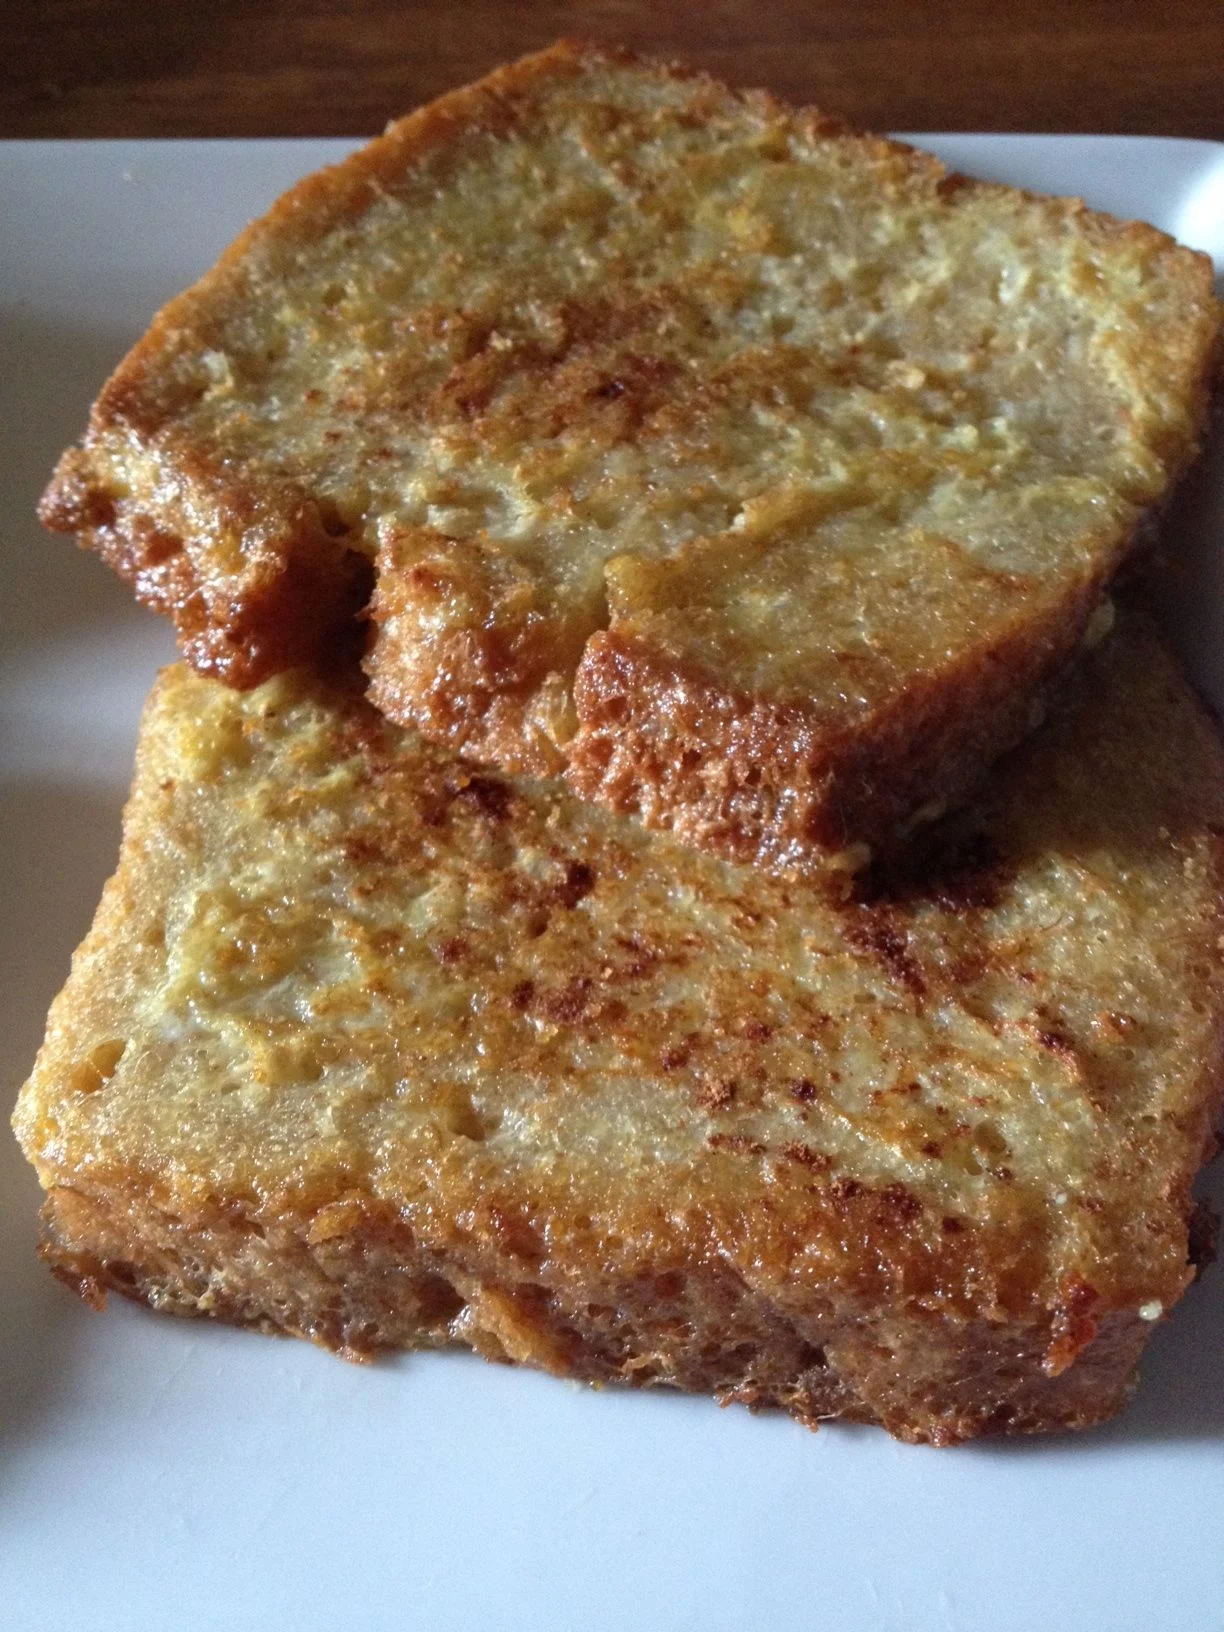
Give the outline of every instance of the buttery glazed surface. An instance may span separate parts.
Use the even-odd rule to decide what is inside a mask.
[[[554,771],[572,761],[578,788],[725,853],[774,861],[878,835],[930,798],[960,792],[976,768],[1023,732],[1033,695],[1070,654],[1135,528],[1193,451],[1216,318],[1209,264],[1148,227],[1111,221],[1078,205],[949,177],[935,160],[709,80],[585,49],[559,46],[413,115],[348,163],[299,185],[198,286],[166,310],[102,393],[83,449],[67,455],[44,507],[51,524],[81,531],[177,620],[196,666],[244,685],[304,656],[375,581],[374,697],[393,718],[512,771]],[[728,743],[708,718],[691,731],[646,677],[661,667],[680,682],[709,684],[727,707],[774,710]],[[866,744],[875,754],[864,793],[848,760]]]
[[[166,672],[149,707],[120,868],[49,1022],[48,1040],[16,1114],[19,1136],[51,1194],[49,1256],[86,1289],[115,1284],[159,1303],[300,1331],[349,1350],[456,1338],[565,1373],[724,1388],[743,1398],[778,1399],[806,1418],[849,1410],[911,1437],[954,1438],[996,1427],[1089,1421],[1117,1407],[1149,1324],[1187,1285],[1189,1194],[1219,1097],[1222,763],[1212,730],[1153,637],[1129,625],[1088,663],[1070,704],[1002,770],[985,800],[910,875],[881,882],[873,899],[834,906],[807,888],[718,862],[539,783],[480,772],[383,720],[359,699],[293,673],[242,696],[181,669]],[[346,1275],[378,1287],[340,1312]],[[754,1313],[731,1360],[726,1333],[749,1305]],[[297,1274],[323,1286],[295,1304]]]

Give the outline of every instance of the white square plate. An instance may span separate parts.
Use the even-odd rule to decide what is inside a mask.
[[[147,1315],[118,1301],[98,1317],[54,1284],[33,1258],[37,1187],[9,1138],[0,1139],[0,1623],[11,1632],[79,1627],[89,1632],[420,1627],[431,1632],[832,1629],[842,1632],[1027,1632],[1039,1627],[1224,1629],[1224,1272],[1194,1290],[1153,1342],[1139,1399],[1122,1421],[1087,1436],[940,1451],[899,1446],[877,1431],[832,1427],[814,1436],[788,1421],[679,1397],[591,1392],[454,1354],[354,1367],[307,1346]],[[0,801],[4,813],[0,864],[0,1058],[12,1090],[30,1067],[46,1010],[113,862],[139,707],[157,665],[173,656],[170,636],[99,563],[40,533],[32,509],[58,450],[78,434],[97,386],[158,305],[204,269],[244,222],[300,175],[350,148],[336,141],[18,143],[0,145]],[[955,136],[922,139],[959,167],[1149,219],[1224,262],[1224,146],[1183,140]],[[1224,460],[1217,454],[1171,520],[1188,565],[1170,597],[1173,630],[1208,695],[1224,706]]]

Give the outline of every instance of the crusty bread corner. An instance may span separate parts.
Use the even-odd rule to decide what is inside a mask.
[[[959,659],[929,673],[914,673],[907,687],[851,730],[831,733],[812,706],[731,696],[710,671],[669,652],[666,610],[648,615],[637,628],[614,628],[591,638],[577,672],[574,693],[580,726],[569,745],[566,779],[574,791],[734,861],[821,875],[828,886],[900,851],[923,823],[943,814],[969,794],[1001,752],[1021,741],[1044,716],[1048,695],[1078,643],[1107,627],[1114,613],[1097,575],[1087,577],[1076,596],[1066,585],[981,641],[967,641]]]
[[[1155,638],[1127,618],[1053,714],[956,822],[939,825],[871,895],[835,904],[805,883],[727,864],[541,783],[480,771],[390,725],[357,696],[298,671],[243,695],[177,668],[163,675],[146,715],[120,865],[59,999],[14,1124],[46,1190],[44,1256],[95,1304],[112,1288],[162,1309],[307,1336],[351,1356],[454,1342],[582,1381],[675,1386],[784,1408],[806,1423],[841,1416],[941,1445],[991,1433],[1086,1426],[1121,1407],[1145,1339],[1192,1279],[1191,1183],[1209,1151],[1221,1094],[1224,758],[1212,727]]]
[[[845,865],[930,806],[949,802],[1040,713],[1041,693],[1074,653],[1111,576],[1196,449],[1219,325],[1209,263],[1150,227],[948,173],[933,157],[692,72],[566,42],[422,108],[341,165],[304,180],[247,231],[203,280],[166,308],[102,390],[81,447],[66,454],[42,504],[48,526],[77,533],[174,620],[193,666],[242,687],[327,648],[370,590],[372,695],[387,714],[467,756],[522,775],[569,770],[574,788],[734,857]]]

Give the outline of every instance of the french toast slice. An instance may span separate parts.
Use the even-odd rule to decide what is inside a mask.
[[[1194,452],[1219,319],[1208,262],[1151,228],[948,173],[934,158],[683,70],[565,43],[432,103],[340,166],[304,180],[244,234],[210,274],[163,311],[100,394],[82,445],[65,455],[42,504],[48,526],[77,533],[174,619],[193,666],[243,687],[327,647],[373,589],[372,695],[384,712],[464,754],[522,774],[568,771],[574,789],[729,858],[811,869],[852,865],[930,806],[955,801],[1040,712],[1042,691],[1073,653],[1136,532]]]
[[[120,864],[60,997],[14,1124],[46,1190],[43,1253],[55,1272],[97,1305],[111,1288],[161,1309],[306,1336],[350,1356],[452,1343],[584,1381],[671,1385],[786,1409],[807,1424],[840,1415],[940,1445],[992,1433],[1079,1427],[1109,1416],[1126,1400],[1144,1342],[1193,1277],[1191,1182],[1210,1149],[1221,1084],[1224,756],[1210,723],[1153,635],[1129,621],[1085,666],[1057,714],[1001,767],[982,797],[866,899],[836,903],[810,883],[723,862],[568,795],[558,784],[486,773],[390,724],[357,695],[295,671],[242,694],[180,667],[164,673],[147,708]]]

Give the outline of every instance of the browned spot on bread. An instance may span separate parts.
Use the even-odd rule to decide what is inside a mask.
[[[696,1092],[698,1103],[706,1110],[713,1113],[728,1109],[735,1101],[739,1087],[737,1080],[733,1077],[723,1076],[707,1076],[699,1082]]]
[[[1061,1032],[1052,1028],[1042,1028],[1037,1031],[1037,1038],[1042,1047],[1070,1061],[1076,1060],[1078,1051],[1073,1041]]]
[[[464,777],[455,787],[455,797],[470,800],[481,813],[494,821],[503,821],[509,812],[513,795],[506,783],[498,779],[485,776]]]
[[[817,1171],[826,1171],[831,1165],[831,1160],[826,1154],[800,1141],[790,1141],[781,1147],[781,1154],[791,1160]]]
[[[554,895],[560,905],[567,909],[573,909],[594,889],[597,875],[594,867],[587,862],[571,860],[565,863],[564,877],[555,888]]]
[[[849,918],[846,928],[846,938],[850,945],[865,955],[878,958],[897,982],[918,998],[925,997],[927,990],[927,979],[920,965],[910,952],[907,940],[884,908],[860,908]]]
[[[1052,1338],[1044,1363],[1047,1373],[1052,1376],[1059,1376],[1093,1340],[1098,1328],[1092,1313],[1099,1300],[1096,1290],[1079,1277],[1069,1277],[1061,1289],[1061,1297],[1053,1313]]]

